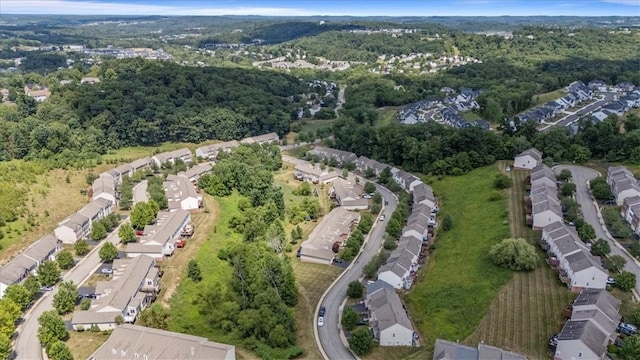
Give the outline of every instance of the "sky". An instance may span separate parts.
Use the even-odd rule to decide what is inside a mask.
[[[640,0],[392,0],[280,0],[276,1],[254,0],[73,0],[0,0],[0,14],[63,14],[86,15],[205,15],[213,16],[222,15],[302,16],[320,15],[333,16],[347,15],[356,16],[499,16],[503,15],[518,16],[540,15],[557,16],[640,16]]]

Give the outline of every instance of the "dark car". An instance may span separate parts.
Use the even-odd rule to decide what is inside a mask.
[[[555,334],[550,338],[549,343],[549,347],[555,348],[557,346],[559,337],[559,334]]]
[[[324,317],[325,316],[326,308],[323,306],[321,306],[319,310],[319,314],[317,314],[321,317]]]

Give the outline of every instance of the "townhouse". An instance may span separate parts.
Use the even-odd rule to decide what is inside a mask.
[[[534,230],[539,230],[550,224],[558,221],[562,221],[563,217],[560,202],[557,196],[557,191],[556,187],[550,187],[543,182],[539,182],[532,186],[529,198],[531,202],[531,214],[532,226]]]
[[[374,336],[378,342],[380,346],[413,346],[416,338],[413,327],[399,296],[394,290],[387,287],[381,287],[373,293],[367,293],[365,300],[365,305],[369,311],[369,320],[372,327]]]
[[[95,200],[100,199],[104,199],[115,203],[117,199],[116,198],[116,191],[115,180],[111,174],[106,173],[102,173],[92,184],[92,199]]]
[[[192,167],[186,171],[177,174],[186,177],[190,181],[195,183],[198,179],[204,175],[210,173],[213,168],[212,163],[204,163],[200,164],[197,164]]]
[[[191,222],[191,216],[189,211],[178,209],[174,211],[159,211],[155,224],[145,226],[142,236],[136,242],[127,244],[126,251],[127,257],[137,257],[144,255],[154,258],[161,258],[172,255],[176,247],[176,241],[181,237],[183,232]]]
[[[416,204],[413,208],[411,213],[407,219],[407,222],[402,231],[402,236],[407,237],[412,237],[422,242],[425,242],[429,240],[428,235],[428,229],[429,225],[435,226],[434,215],[430,206],[422,204]]]
[[[166,163],[170,163],[173,164],[178,159],[184,162],[184,163],[188,163],[192,161],[192,155],[191,151],[187,148],[183,148],[173,151],[160,153],[153,156],[151,158],[155,165],[159,167]]]
[[[232,150],[240,145],[240,142],[234,140],[230,141],[203,146],[196,149],[196,156],[210,161],[215,161],[217,157],[220,152],[231,152]]]
[[[317,156],[323,160],[330,161],[332,160],[336,162],[338,166],[342,166],[346,163],[355,163],[357,159],[358,159],[356,155],[350,152],[333,149],[320,146],[317,146],[307,152],[308,155]]]
[[[432,209],[436,208],[436,201],[435,196],[432,189],[429,185],[422,183],[414,186],[412,193],[414,206],[417,204],[422,204],[427,206]]]
[[[77,241],[85,238],[90,234],[91,226],[91,219],[88,217],[79,213],[75,213],[60,222],[54,231],[55,237],[67,244],[73,244]]]
[[[608,291],[600,289],[583,289],[572,305],[571,319],[567,321],[558,337],[558,341],[554,355],[554,360],[593,359],[604,359],[607,352],[607,345],[611,344],[617,336],[616,329],[621,318],[619,312],[621,302],[611,295]]]
[[[311,182],[315,184],[321,183],[326,184],[336,179],[340,176],[337,171],[331,170],[327,169],[329,168],[322,166],[305,163],[296,165],[294,169],[294,177],[299,180]]]
[[[538,166],[542,163],[542,159],[543,155],[540,151],[534,148],[530,148],[517,155],[514,160],[514,165],[513,165],[515,169],[524,170],[531,170]]]
[[[131,168],[133,173],[140,171],[143,171],[151,168],[154,162],[153,161],[150,157],[142,157],[144,158],[137,159],[133,161],[129,164]]]
[[[385,265],[381,266],[378,272],[378,279],[390,285],[396,289],[408,289],[412,286],[415,274],[420,267],[418,261],[422,247],[423,242],[412,237],[403,237],[395,250],[390,255]]]
[[[90,202],[78,211],[78,213],[90,219],[90,225],[104,218],[110,214],[114,212],[114,202],[110,201],[103,198],[99,198]]]
[[[271,133],[265,134],[246,138],[241,140],[240,143],[243,144],[257,144],[278,143],[279,141],[279,137],[277,133],[273,132]]]
[[[338,205],[348,210],[363,210],[368,208],[368,199],[360,197],[364,191],[363,187],[349,180],[338,177],[331,182],[331,186],[329,190],[329,196],[336,201]]]
[[[553,170],[544,164],[540,164],[531,170],[530,180],[530,184],[533,186],[542,183],[548,187],[552,188],[557,186],[557,180]]]
[[[129,324],[124,324],[115,328],[107,340],[93,354],[89,356],[89,360],[110,360],[115,358],[125,360],[150,360],[173,359],[192,360],[201,359],[236,360],[235,346],[210,341],[206,338],[174,332]]]
[[[169,174],[163,184],[164,190],[167,197],[169,211],[174,211],[179,209],[186,210],[194,210],[200,208],[202,204],[202,196],[196,192],[196,190],[192,182],[186,176],[175,175]]]
[[[388,166],[375,160],[373,160],[363,156],[360,156],[356,161],[356,169],[359,173],[364,174],[370,171],[374,173],[376,177],[380,175]]]
[[[126,323],[134,323],[141,311],[148,307],[154,300],[159,290],[158,277],[158,270],[155,266],[155,259],[148,256],[139,256],[134,258],[116,259],[113,263],[113,275],[110,281],[99,281],[96,286],[96,292],[97,298],[92,300],[89,310],[75,311],[72,318],[71,323],[74,330],[89,329],[95,325],[101,330],[109,330],[115,328],[119,318]]]
[[[464,345],[459,343],[440,339],[436,339],[433,355],[433,360],[526,360],[527,358],[523,355],[496,347],[482,343],[478,344],[477,348]]]
[[[300,257],[302,261],[326,264],[331,264],[336,255],[334,244],[340,247],[348,238],[352,230],[359,223],[360,215],[356,212],[350,211],[341,207],[336,207],[323,217],[319,224],[313,230],[307,239],[301,244]]]
[[[640,185],[632,172],[623,166],[608,167],[607,183],[611,188],[613,194],[616,200],[617,205],[620,206],[623,204],[625,198],[629,197],[640,196]]]
[[[621,207],[621,215],[630,225],[632,229],[636,235],[640,235],[640,196],[634,196],[625,198]]]

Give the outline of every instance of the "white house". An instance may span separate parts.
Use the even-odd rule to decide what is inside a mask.
[[[548,166],[544,164],[540,164],[531,170],[531,182],[530,180],[532,186],[542,183],[550,187],[556,187],[556,177],[553,171]]]
[[[608,272],[602,266],[599,260],[594,256],[585,248],[581,247],[580,251],[570,255],[565,258],[568,264],[565,270],[570,280],[568,287],[573,293],[587,288],[598,289],[605,289],[607,285],[607,280],[609,276]]]
[[[381,266],[378,272],[378,280],[382,280],[397,289],[409,288],[412,283],[410,277],[413,266],[413,262],[414,254],[404,248],[398,251],[398,247],[390,256],[385,265]]]
[[[606,353],[606,347],[609,342],[607,335],[598,328],[592,321],[586,320],[575,321],[571,320],[566,323],[558,337],[558,341],[554,356],[554,360],[598,359],[603,359]]]
[[[155,155],[151,158],[159,168],[165,163],[174,163],[176,159],[179,159],[186,163],[193,161],[192,160],[192,155],[191,151],[187,148],[183,148],[177,150],[161,153]]]
[[[240,142],[235,140],[203,146],[196,149],[196,156],[204,159],[211,160],[215,160],[217,156],[220,151],[229,152],[240,145]]]
[[[202,196],[196,192],[195,188],[191,181],[187,177],[176,175],[169,175],[163,183],[165,193],[167,197],[169,210],[172,211],[179,209],[186,210],[194,210],[199,208],[202,202]]]
[[[340,176],[336,171],[331,170],[330,172],[328,168],[321,169],[323,168],[319,165],[314,165],[306,163],[302,164],[295,165],[295,177],[300,180],[314,183],[320,183],[325,184],[330,182],[334,180]]]
[[[608,171],[607,182],[610,186],[613,194],[616,198],[617,205],[621,206],[623,203],[625,198],[637,196],[640,196],[640,185],[632,172],[623,166],[617,166],[613,167],[609,167]]]
[[[546,197],[544,200],[534,204],[532,204],[532,217],[533,223],[532,225],[534,230],[539,230],[543,228],[548,225],[558,221],[562,221],[562,210],[560,204],[558,204],[556,200],[551,197]]]
[[[91,226],[95,222],[100,220],[104,218],[110,214],[114,212],[114,203],[111,201],[103,198],[99,198],[90,202],[78,211],[78,213],[89,218]]]
[[[342,207],[349,210],[362,210],[367,209],[369,205],[368,200],[362,197],[362,193],[364,192],[363,187],[349,180],[338,177],[332,181],[329,191],[329,196],[331,197]]]
[[[87,216],[77,213],[75,213],[58,224],[54,231],[55,237],[67,244],[74,244],[78,240],[82,239],[88,236],[91,228],[91,221]]]
[[[402,304],[398,295],[393,289],[384,288],[368,296],[366,303],[370,313],[369,319],[373,329],[374,336],[378,341],[381,346],[414,346],[414,331],[412,325]]]
[[[534,168],[542,163],[542,152],[541,152],[534,148],[531,148],[524,151],[515,157],[514,162],[514,168],[522,170],[530,170]]]
[[[113,175],[107,173],[103,173],[96,179],[95,179],[92,185],[92,197],[94,201],[101,198],[110,201],[115,204],[116,200],[116,194]]]

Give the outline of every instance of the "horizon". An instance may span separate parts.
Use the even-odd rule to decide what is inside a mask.
[[[511,16],[516,17],[551,16],[598,17],[618,16],[623,17],[640,16],[640,0],[564,0],[560,1],[542,0],[534,2],[523,0],[453,0],[446,3],[439,1],[423,1],[397,0],[392,3],[357,0],[312,2],[288,0],[275,1],[257,0],[223,0],[219,1],[171,0],[2,0],[0,4],[0,15],[45,15],[162,16],[253,16],[276,17],[316,17],[320,16],[335,17],[341,16],[360,17],[491,17]]]

